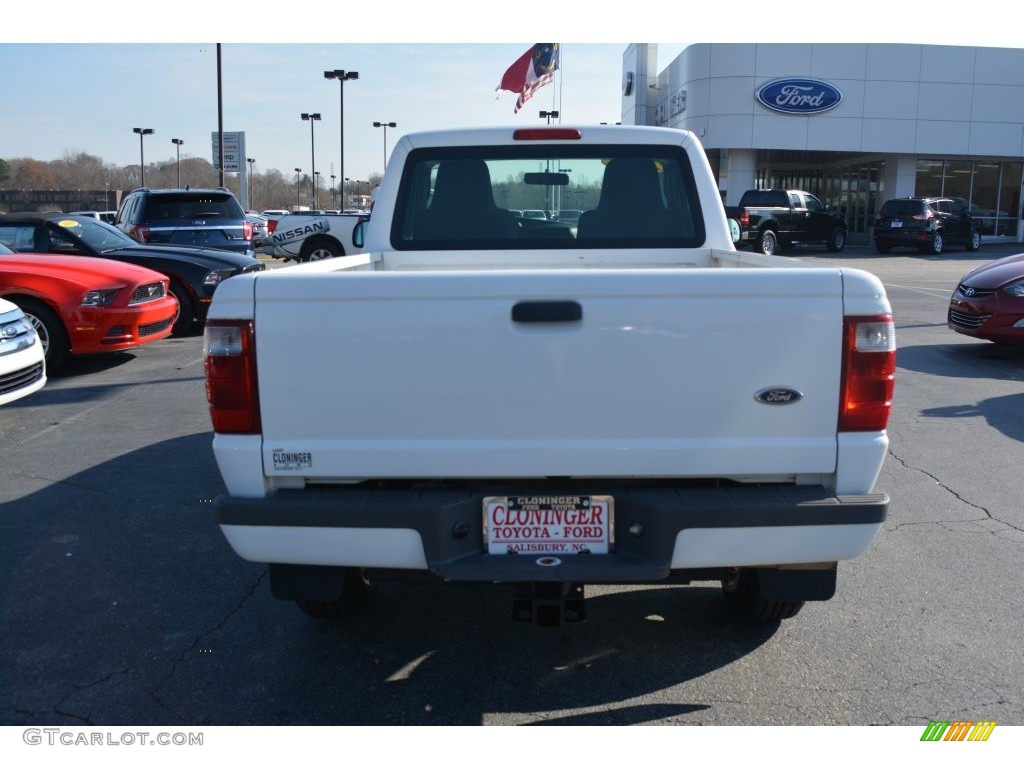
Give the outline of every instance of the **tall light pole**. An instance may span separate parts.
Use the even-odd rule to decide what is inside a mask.
[[[301,120],[310,122],[311,140],[311,173],[314,179],[316,175],[315,164],[315,150],[314,127],[315,121],[321,120],[321,113],[301,113]],[[313,209],[317,208],[316,188],[314,184],[312,204]]]
[[[140,139],[140,186],[145,186],[144,175],[144,161],[143,138],[146,135],[154,134],[154,129],[150,128],[133,127],[133,132],[139,134]]]
[[[247,157],[246,161],[248,164],[248,203],[251,208],[255,209],[252,199],[252,181],[253,167],[256,159]]]
[[[183,140],[176,138],[172,138],[171,141],[176,147],[177,188],[181,188],[180,159],[180,147],[184,142]]]
[[[340,165],[338,177],[344,179],[344,133],[343,104],[344,82],[347,80],[354,80],[359,78],[359,73],[355,72],[335,69],[331,71],[324,71],[324,77],[327,79],[338,79],[340,88],[339,135]],[[346,207],[342,202],[342,208]]]
[[[386,132],[388,127],[394,128],[398,125],[394,122],[381,122],[375,121],[373,123],[373,127],[380,127],[384,129],[384,169],[386,172],[387,152]]]
[[[301,168],[295,167],[296,177],[296,209],[300,208],[300,180]]]
[[[219,179],[218,186],[225,187],[225,170],[223,116],[222,64],[221,57],[221,43],[216,43],[217,91],[218,133],[218,152],[219,166],[218,171]]]
[[[332,173],[330,176],[331,181],[332,197],[332,208],[336,209],[338,208],[337,201],[337,190],[335,184],[336,175]]]
[[[317,203],[316,203],[319,184],[320,172],[318,171],[314,171],[313,176],[314,202],[314,208],[318,207]]]

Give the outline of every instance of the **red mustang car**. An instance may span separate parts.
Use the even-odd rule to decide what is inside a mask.
[[[948,328],[962,334],[1002,344],[1024,344],[1024,253],[995,260],[970,271],[962,277],[951,297],[947,318]]]
[[[78,256],[61,256],[15,252],[0,243],[0,295],[20,307],[36,329],[44,348],[47,372],[51,373],[60,368],[69,355],[90,354],[124,350],[167,337],[178,314],[177,300],[168,293],[169,280],[164,275],[146,268],[106,259]]]

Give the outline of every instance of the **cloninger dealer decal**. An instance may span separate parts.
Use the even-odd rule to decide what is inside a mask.
[[[279,449],[274,449],[272,455],[273,464],[275,470],[291,470],[312,469],[312,456],[310,452],[292,452]]]

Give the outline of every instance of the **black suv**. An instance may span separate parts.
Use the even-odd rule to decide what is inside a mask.
[[[887,254],[893,247],[902,246],[915,247],[925,253],[940,254],[948,243],[960,243],[970,251],[978,250],[981,241],[980,226],[963,203],[954,199],[942,197],[909,197],[889,200],[885,202],[875,218],[873,239],[878,253]]]
[[[247,219],[241,206],[229,190],[223,188],[209,189],[165,189],[155,190],[143,187],[134,190],[124,198],[113,225],[143,243],[199,246],[234,251],[251,257],[255,256],[253,241],[253,226]]]

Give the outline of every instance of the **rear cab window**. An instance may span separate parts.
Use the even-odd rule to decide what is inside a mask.
[[[515,146],[428,148],[412,150],[404,168],[390,236],[395,250],[498,250],[596,248],[695,248],[705,242],[704,219],[686,151],[676,146],[552,145],[523,144]],[[550,216],[537,216],[534,212],[550,212]]]

